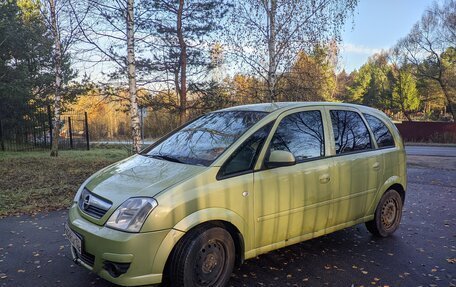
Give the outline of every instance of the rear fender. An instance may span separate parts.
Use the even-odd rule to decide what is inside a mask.
[[[366,214],[368,216],[373,215],[378,204],[380,200],[383,195],[389,188],[395,184],[398,184],[404,187],[404,181],[401,177],[397,176],[391,176],[391,177],[387,179],[383,185],[379,188],[375,197],[373,201]]]

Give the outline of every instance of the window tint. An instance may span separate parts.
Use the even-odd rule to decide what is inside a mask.
[[[247,139],[233,154],[224,165],[221,170],[220,176],[226,176],[242,172],[253,170],[256,160],[272,127],[273,123],[270,123],[260,129]]]
[[[368,130],[361,117],[358,113],[350,111],[334,110],[330,112],[336,147],[336,154],[340,154],[371,149],[372,147]]]
[[[297,162],[301,162],[307,159],[324,156],[324,137],[321,113],[318,111],[306,111],[293,114],[286,117],[279,124],[270,145],[270,150],[282,150],[291,152],[294,156]]]
[[[392,135],[384,123],[379,119],[374,116],[366,114],[364,114],[365,117],[373,133],[379,148],[395,146],[394,140]]]

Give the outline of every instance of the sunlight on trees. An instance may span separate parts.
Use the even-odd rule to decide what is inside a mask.
[[[396,120],[455,120],[456,105],[456,0],[447,0],[430,5],[408,34],[390,49],[373,55],[359,69],[349,73],[338,66],[341,30],[357,7],[358,0],[328,0],[306,1],[270,0],[266,1],[188,0],[171,1],[167,0],[78,1],[74,0],[12,0],[0,2],[0,119],[22,120],[50,106],[54,117],[54,134],[59,135],[59,113],[71,110],[89,113],[91,139],[128,138],[135,152],[139,151],[142,140],[156,138],[185,122],[207,112],[235,105],[280,101],[333,101],[363,104],[380,109]],[[56,136],[52,155],[57,155]]]

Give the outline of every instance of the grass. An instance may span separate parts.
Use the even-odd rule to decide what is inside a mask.
[[[89,151],[60,151],[58,158],[51,158],[48,151],[32,152],[0,152],[0,217],[24,213],[31,214],[42,211],[58,210],[69,206],[77,190],[87,177],[99,169],[124,158],[128,155],[125,150],[117,149],[96,149]]]

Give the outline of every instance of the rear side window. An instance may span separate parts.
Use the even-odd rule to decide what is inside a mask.
[[[373,133],[379,148],[386,147],[394,147],[395,145],[393,137],[386,125],[379,119],[374,116],[368,114],[364,114],[365,117]]]
[[[318,111],[305,111],[289,115],[282,119],[275,133],[270,145],[270,150],[282,150],[291,152],[294,156],[297,162],[301,162],[313,158],[324,156],[324,137],[321,113]]]
[[[353,111],[335,110],[330,111],[336,149],[336,154],[341,154],[366,150],[368,150],[372,148],[369,132],[364,122],[359,114]]]

